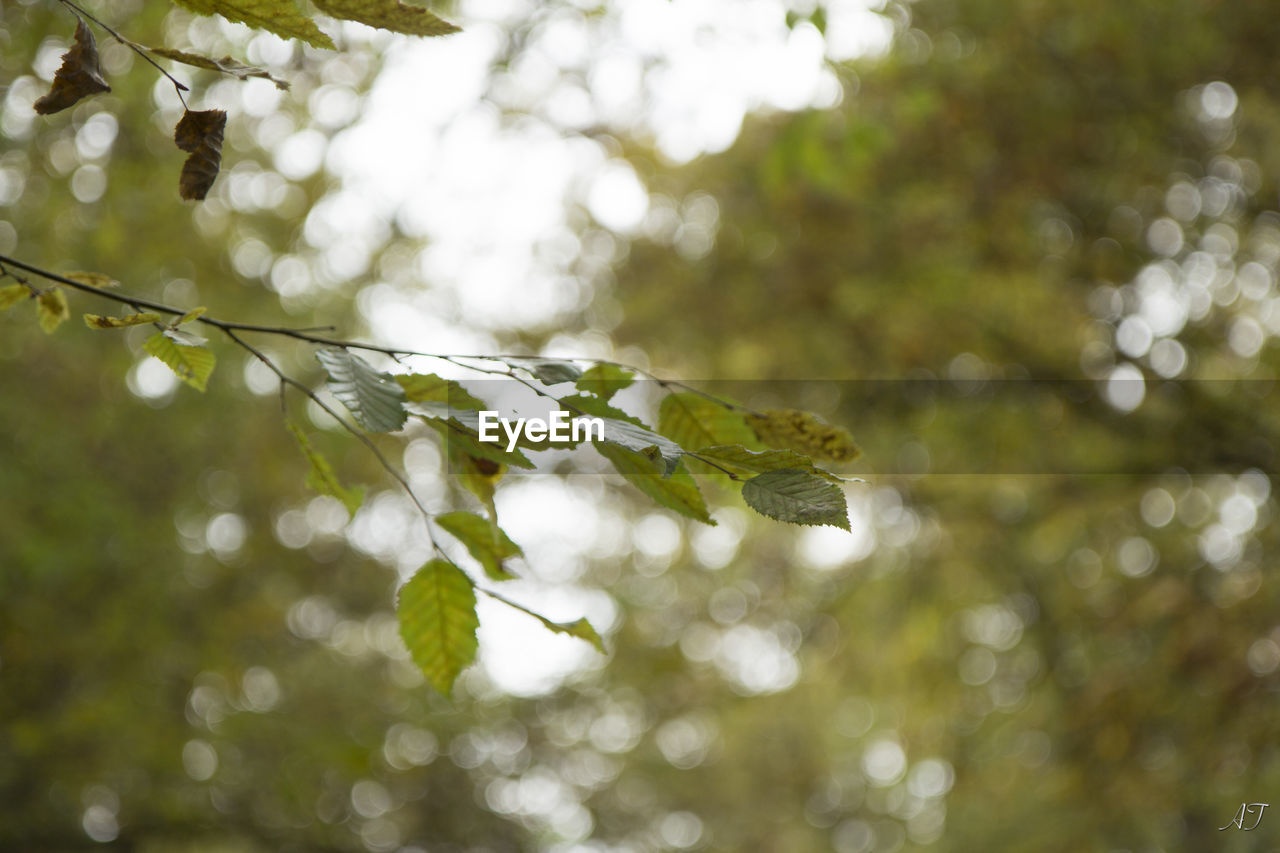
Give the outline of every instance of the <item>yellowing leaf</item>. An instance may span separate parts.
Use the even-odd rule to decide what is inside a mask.
[[[260,78],[270,80],[279,90],[288,90],[290,84],[273,76],[263,68],[245,65],[228,56],[217,59],[174,49],[163,47],[146,47],[152,54],[194,67],[216,71],[234,76],[242,80],[250,78]]]
[[[364,492],[360,487],[349,488],[342,485],[332,467],[325,457],[316,450],[302,430],[292,423],[286,423],[287,428],[291,431],[310,464],[311,469],[306,482],[309,487],[320,493],[334,497],[341,501],[347,509],[353,517],[363,502]]]
[[[85,285],[101,289],[115,288],[119,286],[119,282],[102,273],[83,271],[65,273],[64,277]]]
[[[441,36],[460,31],[458,27],[440,18],[425,8],[407,5],[396,0],[315,0],[316,7],[321,11],[334,17],[354,21],[371,26],[411,35],[426,36]]]
[[[538,614],[533,613],[547,628],[555,632],[569,635],[587,641],[604,655],[606,651],[602,638],[587,619],[581,618],[571,623],[558,623],[550,620]]]
[[[23,284],[15,284],[0,288],[0,310],[7,310],[22,300],[33,297],[32,290],[27,286]]]
[[[469,578],[455,566],[437,558],[425,564],[401,589],[398,596],[397,611],[401,635],[413,659],[422,670],[431,685],[444,694],[449,694],[458,674],[475,659],[477,648],[476,631],[478,627],[475,590]]]
[[[37,298],[37,307],[39,323],[44,332],[51,333],[70,316],[69,306],[65,295],[59,288],[51,288],[40,293]]]
[[[78,20],[74,45],[62,57],[62,63],[55,73],[50,91],[34,103],[34,108],[37,113],[44,115],[56,113],[73,105],[84,97],[111,90],[102,76],[96,42],[90,30],[83,20]]]
[[[634,381],[634,375],[614,364],[597,364],[586,370],[576,382],[576,387],[580,390],[595,395],[606,402],[618,391],[630,386]]]
[[[604,442],[595,442],[592,446],[603,456],[609,460],[620,474],[647,495],[661,505],[701,522],[714,525],[715,521],[711,519],[696,482],[683,465],[678,465],[667,477],[658,472],[661,462],[641,452],[620,445]]]
[[[790,449],[814,458],[839,463],[853,461],[861,454],[850,433],[845,429],[824,423],[811,413],[797,410],[772,410],[746,416],[747,421],[761,441],[770,447],[781,449]]]
[[[471,554],[481,565],[487,576],[494,580],[510,580],[516,576],[505,569],[502,562],[508,558],[522,555],[522,550],[494,523],[470,512],[461,511],[435,516],[434,521],[466,547]]]
[[[147,339],[143,346],[144,351],[166,364],[183,382],[202,392],[206,390],[207,381],[213,370],[216,360],[213,352],[203,346],[191,346],[178,341],[168,332],[158,332]]]
[[[202,305],[184,314],[171,324],[175,327],[195,320],[207,312],[207,308]]]
[[[94,329],[112,329],[121,328],[155,322],[161,319],[160,315],[149,312],[141,312],[119,317],[106,316],[91,314],[85,314],[84,319],[87,326]]]
[[[317,27],[311,19],[305,16],[293,0],[174,0],[176,5],[202,15],[218,14],[231,21],[266,30],[286,38],[297,38],[316,47],[335,49],[332,40]]]
[[[397,374],[393,376],[405,392],[406,399],[413,402],[438,402],[445,403],[456,409],[484,410],[491,407],[472,395],[456,381],[444,379],[434,374],[411,374]]]
[[[759,440],[744,420],[743,415],[715,401],[694,393],[672,393],[662,400],[659,411],[658,431],[687,450],[694,451],[704,447],[722,445],[755,445]]]
[[[227,115],[225,111],[216,109],[203,111],[185,111],[175,129],[174,141],[179,148],[190,155],[184,163],[180,177],[180,196],[185,200],[203,200],[215,181],[220,168],[221,151]]]

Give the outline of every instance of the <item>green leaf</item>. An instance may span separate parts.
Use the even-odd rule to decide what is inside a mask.
[[[315,449],[303,431],[291,422],[287,422],[286,426],[294,436],[311,466],[306,482],[307,486],[320,493],[334,497],[342,502],[352,517],[363,503],[364,491],[361,487],[347,488],[342,485],[328,460]]]
[[[50,334],[70,316],[69,306],[65,295],[60,288],[55,287],[40,292],[37,297],[37,309],[40,327],[46,334]]]
[[[279,90],[289,90],[289,83],[273,76],[263,68],[245,65],[229,56],[217,59],[165,47],[145,47],[146,50],[155,55],[194,67],[216,71],[234,76],[240,79],[259,78],[270,80]]]
[[[846,530],[850,529],[844,495],[840,488],[816,475],[800,469],[787,468],[764,472],[743,484],[743,497],[746,503],[761,514],[781,521],[805,525],[830,525]]]
[[[183,382],[202,392],[206,390],[207,381],[214,368],[216,360],[213,352],[203,346],[192,346],[175,339],[173,332],[158,332],[147,339],[143,346],[144,351],[166,364]]]
[[[457,477],[461,485],[473,493],[487,508],[492,518],[497,518],[494,497],[497,483],[506,472],[507,466],[490,460],[470,456],[451,445],[448,449],[449,457],[449,473]]]
[[[581,618],[571,623],[558,623],[531,611],[525,611],[536,617],[543,625],[554,632],[565,634],[581,639],[589,643],[603,654],[607,653],[602,639],[587,619]]]
[[[663,399],[659,408],[658,431],[687,450],[718,445],[734,445],[757,446],[759,441],[741,414],[702,396],[690,393],[672,393]]]
[[[434,374],[410,374],[394,374],[393,379],[398,382],[405,392],[407,400],[415,402],[443,402],[454,408],[478,410],[485,410],[490,408],[485,402],[473,396],[461,385],[457,381],[444,379]]]
[[[655,460],[645,454],[614,444],[596,442],[593,446],[600,454],[610,461],[620,474],[647,495],[661,505],[701,522],[714,525],[697,485],[693,478],[683,466],[678,466],[668,475],[660,474]]]
[[[746,472],[759,473],[787,468],[794,468],[815,474],[832,482],[845,482],[846,479],[818,468],[808,457],[790,450],[773,450],[753,451],[741,446],[706,446],[697,451],[697,456],[717,463],[724,467]]]
[[[664,476],[670,476],[679,464],[684,452],[678,445],[655,432],[630,422],[611,418],[604,418],[604,432],[605,442],[617,445],[625,449],[639,453],[658,465]],[[601,442],[595,442],[597,448]]]
[[[607,401],[618,391],[632,385],[635,380],[634,374],[615,365],[602,363],[594,365],[583,373],[576,383],[576,387],[580,390],[597,396],[602,400]]]
[[[32,290],[24,284],[15,284],[2,287],[0,287],[0,310],[7,310],[22,300],[33,297]]]
[[[479,416],[475,410],[454,409],[441,402],[408,402],[405,407],[408,412],[423,419],[445,437],[448,450],[451,454],[455,452],[499,464],[528,469],[535,468],[534,464],[518,450],[506,451],[506,435],[499,429],[500,438],[498,442],[481,441],[479,434]]]
[[[821,421],[812,413],[795,410],[773,410],[745,416],[747,421],[760,440],[770,447],[782,449],[791,449],[820,460],[841,463],[855,460],[861,453],[849,432],[843,428],[829,425]]]
[[[613,419],[630,423],[645,430],[649,430],[648,426],[639,419],[625,412],[610,405],[600,398],[590,395],[581,394],[564,397],[558,400],[562,408],[575,413],[581,413],[587,416]]]
[[[317,351],[316,356],[329,374],[328,388],[351,413],[359,425],[370,432],[388,432],[401,429],[408,417],[403,404],[405,394],[401,387],[386,374],[377,371],[361,358],[342,348],[326,348]]]
[[[99,289],[105,289],[118,287],[120,283],[109,276],[102,273],[83,271],[65,272],[64,277],[85,285]]]
[[[459,511],[436,516],[433,520],[461,542],[481,565],[488,577],[494,580],[508,580],[517,577],[504,568],[503,560],[522,555],[522,551],[495,523],[470,512]]]
[[[474,661],[477,650],[476,631],[478,627],[475,590],[469,578],[457,567],[443,560],[435,559],[424,565],[399,591],[397,610],[401,635],[413,659],[422,670],[430,684],[443,694],[448,695],[459,673]]]
[[[501,360],[510,366],[524,369],[545,385],[553,385],[577,380],[583,375],[583,371],[575,365],[567,361],[541,357],[508,357]]]
[[[156,322],[162,318],[159,314],[148,312],[140,312],[118,317],[89,314],[84,314],[84,320],[87,326],[94,329],[114,329]]]
[[[354,21],[371,26],[409,35],[428,36],[440,36],[458,32],[458,27],[440,18],[425,8],[406,5],[395,0],[314,0],[319,10],[334,17]]]
[[[297,38],[316,47],[335,49],[332,40],[317,28],[313,21],[304,14],[292,0],[174,0],[176,5],[202,15],[218,14],[229,20],[268,31],[285,38]]]
[[[207,308],[202,305],[189,311],[173,321],[171,325],[175,327],[188,323],[197,319],[207,312]]]

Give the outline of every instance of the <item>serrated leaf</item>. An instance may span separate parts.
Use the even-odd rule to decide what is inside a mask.
[[[342,485],[330,463],[320,452],[316,450],[302,430],[292,423],[287,422],[286,426],[294,436],[310,464],[310,470],[306,482],[307,486],[320,493],[334,497],[343,503],[350,515],[354,517],[363,502],[364,490],[359,487],[348,488]]]
[[[839,487],[812,473],[803,470],[790,468],[764,472],[743,484],[743,500],[762,515],[786,522],[804,525],[830,525],[846,530],[850,529],[845,498]]]
[[[351,413],[359,425],[370,432],[387,432],[399,430],[408,418],[404,405],[405,394],[401,387],[386,374],[377,371],[364,360],[344,349],[326,348],[317,351],[316,356],[329,375],[328,386],[331,392]]]
[[[180,149],[190,153],[181,170],[179,188],[181,198],[185,200],[203,200],[218,176],[221,159],[221,151],[227,116],[226,111],[214,109],[202,111],[185,110],[183,116],[175,127],[174,142]]]
[[[602,363],[594,365],[585,371],[576,383],[576,387],[580,390],[598,397],[603,401],[607,401],[617,392],[633,384],[635,380],[634,374],[615,365]]]
[[[703,447],[697,451],[697,456],[710,460],[722,466],[744,472],[759,473],[787,468],[794,468],[813,473],[832,482],[845,482],[846,479],[818,468],[808,457],[790,450],[772,450],[753,451],[739,445]]]
[[[101,273],[85,271],[76,271],[63,274],[64,277],[85,285],[99,289],[105,289],[118,287],[120,283],[109,276]]]
[[[497,464],[529,469],[535,468],[534,464],[518,450],[507,452],[505,435],[496,443],[482,441],[479,436],[479,419],[477,411],[464,409],[452,409],[446,404],[438,402],[409,402],[404,406],[408,412],[422,418],[445,438],[449,453],[457,452],[467,456],[487,460]]]
[[[459,673],[474,661],[477,650],[476,631],[478,627],[475,590],[469,578],[455,566],[437,558],[425,564],[399,591],[397,611],[401,635],[414,661],[422,670],[430,684],[442,694],[448,695]]]
[[[84,321],[88,327],[101,330],[122,328],[160,321],[161,315],[149,312],[140,312],[118,317],[89,314],[84,314]]]
[[[494,580],[509,580],[517,577],[505,569],[502,562],[510,557],[522,556],[522,551],[495,523],[469,512],[459,511],[436,516],[433,521],[460,541],[480,564],[488,577]]]
[[[758,446],[759,440],[744,420],[743,415],[705,397],[691,393],[671,393],[663,399],[659,407],[658,431],[688,451],[704,447],[720,445]]]
[[[69,306],[65,295],[61,289],[55,287],[40,292],[37,297],[37,309],[40,327],[46,334],[50,334],[70,316]]]
[[[437,402],[444,403],[455,409],[485,410],[490,408],[487,404],[472,395],[456,381],[444,379],[434,374],[410,374],[394,374],[393,379],[400,384],[405,393],[407,400],[415,402]]]
[[[207,381],[215,366],[216,359],[212,351],[202,346],[191,346],[174,339],[173,333],[165,331],[154,334],[145,341],[143,347],[144,351],[166,364],[183,382],[202,392],[206,390]]]
[[[575,381],[583,375],[583,371],[578,367],[570,362],[558,359],[539,357],[509,357],[501,360],[510,366],[524,369],[545,385],[552,385]]]
[[[218,59],[165,47],[146,47],[145,49],[155,55],[194,67],[216,71],[234,76],[242,80],[253,78],[269,79],[279,90],[289,90],[289,83],[275,77],[260,67],[245,65],[229,56]]]
[[[669,475],[663,476],[661,464],[645,454],[614,444],[597,442],[592,445],[601,455],[608,459],[622,476],[659,504],[696,520],[714,525],[697,485],[693,478],[683,466],[677,466]]]
[[[664,476],[670,476],[678,466],[684,451],[675,443],[653,431],[630,422],[611,418],[604,418],[604,442],[617,445],[625,449],[639,453],[655,463]],[[595,442],[598,447],[602,442]]]
[[[23,284],[15,284],[2,287],[0,287],[0,310],[7,310],[22,301],[33,297],[33,293],[30,287]]]
[[[842,428],[824,423],[811,413],[797,410],[771,410],[760,413],[747,415],[746,420],[759,439],[771,448],[790,449],[820,460],[840,463],[854,461],[861,453],[849,432]]]
[[[293,0],[173,0],[176,5],[202,15],[218,14],[231,21],[266,30],[286,38],[297,38],[316,47],[335,49],[333,41],[318,28],[312,20],[302,13]]]
[[[607,654],[602,638],[587,619],[581,618],[571,623],[558,623],[540,615],[529,611],[546,627],[554,632],[569,635],[583,640],[589,643],[603,654]]]
[[[56,72],[49,92],[37,100],[33,105],[36,112],[43,115],[56,113],[73,105],[83,98],[96,94],[110,91],[110,87],[103,78],[95,39],[83,20],[78,19],[73,46],[61,57],[62,62]]]
[[[184,314],[170,324],[175,327],[194,321],[206,313],[207,307],[200,306]]]
[[[314,0],[318,10],[337,18],[355,21],[370,26],[410,35],[425,36],[441,36],[460,31],[458,27],[442,19],[425,8],[406,5],[395,0]]]

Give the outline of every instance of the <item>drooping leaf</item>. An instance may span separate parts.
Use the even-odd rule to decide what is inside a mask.
[[[528,611],[546,627],[554,632],[569,635],[583,640],[589,643],[603,654],[607,653],[602,639],[587,619],[582,618],[570,623],[557,623],[532,611]]]
[[[425,8],[403,4],[397,0],[315,0],[318,10],[337,18],[354,21],[371,26],[409,35],[426,36],[440,36],[458,32],[458,27],[440,18]]]
[[[824,423],[811,413],[797,410],[771,410],[756,414],[747,415],[746,420],[760,440],[770,447],[781,449],[791,449],[816,459],[839,463],[856,460],[861,453],[848,430]]]
[[[405,395],[401,387],[386,374],[377,371],[360,357],[340,348],[325,348],[317,351],[316,357],[328,373],[328,387],[334,395],[351,413],[359,425],[370,432],[387,432],[399,430],[408,418],[403,403]]]
[[[16,284],[0,287],[0,310],[6,310],[20,302],[33,296],[32,289],[23,284]]]
[[[493,519],[497,517],[494,497],[497,483],[506,472],[508,466],[486,459],[470,456],[453,446],[448,448],[449,473],[458,478],[460,484],[475,495],[485,506]]]
[[[286,426],[294,436],[310,464],[310,470],[306,482],[307,486],[320,493],[334,497],[343,503],[350,515],[354,516],[364,500],[364,490],[360,487],[346,487],[342,485],[328,460],[315,448],[302,430],[291,422],[287,422]]]
[[[46,334],[50,334],[70,316],[69,305],[65,295],[60,288],[55,287],[40,292],[37,298],[37,308],[40,327]]]
[[[73,45],[62,57],[62,63],[55,73],[50,91],[33,103],[36,113],[46,115],[58,112],[71,106],[83,98],[96,94],[110,91],[110,87],[103,78],[95,39],[85,22],[78,19]]]
[[[583,371],[572,363],[564,360],[541,357],[509,357],[502,360],[510,366],[523,369],[545,384],[550,385],[575,381],[583,375]]]
[[[604,432],[605,442],[617,445],[628,450],[636,452],[653,461],[663,476],[670,476],[679,464],[684,452],[678,445],[657,433],[629,422],[611,418],[604,418]],[[597,447],[602,443],[596,442]]]
[[[528,469],[535,468],[534,464],[518,450],[507,451],[507,439],[502,430],[498,430],[499,440],[495,442],[481,441],[479,433],[480,426],[478,413],[473,410],[451,408],[446,404],[438,402],[408,402],[405,407],[409,413],[422,418],[445,438],[448,450],[499,464]]]
[[[703,447],[718,445],[734,445],[757,446],[760,442],[740,413],[705,397],[691,393],[672,393],[665,397],[660,404],[658,424],[659,432],[687,450],[696,450]]]
[[[315,47],[334,49],[334,44],[328,36],[318,29],[314,22],[302,12],[293,0],[174,0],[175,4],[202,15],[218,14],[231,21],[266,30],[285,38],[297,38]]]
[[[469,578],[455,566],[443,560],[435,559],[425,564],[399,591],[397,611],[401,635],[413,659],[423,671],[429,683],[442,694],[448,695],[459,673],[474,661],[477,650],[476,631],[478,627],[475,590]]]
[[[243,64],[229,56],[218,59],[165,47],[146,47],[152,54],[194,67],[216,71],[234,76],[242,80],[253,78],[269,79],[279,90],[288,90],[290,86],[288,82],[275,77],[263,68]]]
[[[186,110],[175,128],[174,141],[180,149],[189,153],[180,175],[180,196],[185,200],[203,200],[217,178],[220,169],[221,151],[227,115],[225,111],[214,109],[202,111]]]
[[[206,390],[207,381],[214,368],[216,360],[213,352],[202,346],[193,346],[179,340],[174,332],[167,330],[153,335],[144,342],[143,350],[164,363],[185,383],[202,392]]]
[[[94,329],[115,329],[155,322],[161,319],[161,315],[150,312],[139,312],[119,317],[90,314],[84,314],[84,319],[87,326]]]
[[[640,452],[615,444],[596,442],[593,446],[601,455],[608,459],[622,476],[659,504],[696,520],[715,525],[709,514],[696,482],[686,469],[679,465],[667,475],[662,474],[663,468],[659,461]]]
[[[817,475],[832,482],[843,482],[847,479],[818,468],[808,457],[790,450],[773,450],[753,451],[738,445],[705,447],[697,450],[697,456],[738,472],[759,473],[787,468],[793,468],[806,471]]]
[[[607,402],[616,392],[632,385],[635,380],[634,374],[613,364],[601,363],[588,368],[577,381],[576,386],[579,390],[596,396]]]
[[[64,277],[88,286],[100,289],[105,289],[118,287],[120,283],[106,274],[86,271],[76,271],[63,274]]]
[[[407,400],[415,402],[436,402],[445,403],[456,409],[486,410],[490,408],[487,404],[470,394],[462,385],[455,381],[444,379],[434,374],[410,374],[394,374],[393,379],[398,382],[405,392]]]
[[[522,556],[522,551],[495,523],[470,512],[461,511],[435,516],[434,521],[461,542],[481,565],[489,578],[500,581],[516,578],[503,566],[503,561],[511,557]]]
[[[743,484],[743,500],[759,513],[781,521],[804,525],[830,525],[846,530],[850,529],[844,495],[840,488],[817,475],[800,469],[789,468],[764,472]]]

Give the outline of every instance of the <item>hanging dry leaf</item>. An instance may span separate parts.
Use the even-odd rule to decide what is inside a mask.
[[[62,64],[57,70],[49,92],[34,103],[34,108],[37,113],[44,115],[55,113],[72,106],[82,98],[111,90],[102,75],[95,39],[83,20],[78,20],[75,36],[75,44],[62,57]]]
[[[254,77],[270,80],[279,90],[288,90],[290,83],[273,76],[263,68],[243,64],[229,56],[217,59],[174,49],[162,47],[147,47],[146,49],[153,54],[194,67],[216,71],[231,75],[243,80]]]
[[[178,147],[190,155],[185,162],[180,177],[180,196],[186,200],[203,200],[212,186],[219,172],[223,138],[227,115],[224,110],[186,111],[175,128],[174,140]]]

